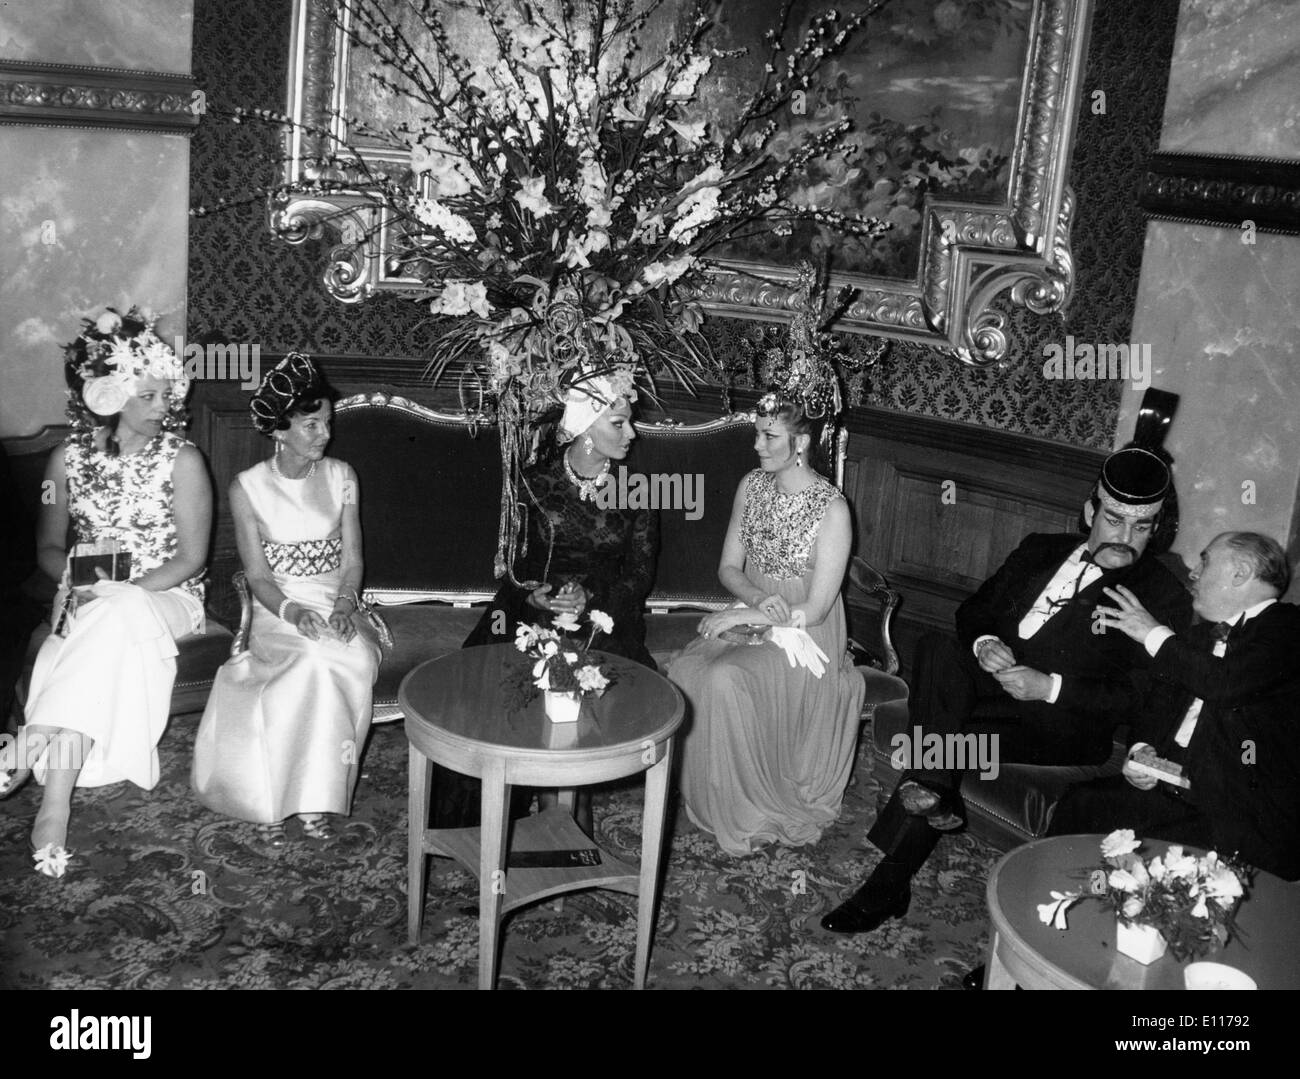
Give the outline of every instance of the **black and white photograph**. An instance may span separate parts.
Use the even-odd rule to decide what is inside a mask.
[[[1300,988],[1300,100],[1300,0],[183,0],[0,0],[0,989],[34,991],[33,1047],[167,1060],[185,1005],[166,990],[948,990],[933,1015],[996,1021],[992,990],[1268,990]],[[1126,1057],[1250,1055],[1270,1032],[1252,1006],[1110,996],[1088,1049]]]

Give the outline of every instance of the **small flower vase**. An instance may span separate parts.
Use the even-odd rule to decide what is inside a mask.
[[[544,707],[547,718],[553,723],[572,723],[577,721],[581,705],[581,696],[575,692],[558,692],[547,689],[544,693]]]
[[[1165,954],[1167,942],[1158,929],[1153,926],[1135,922],[1129,923],[1117,917],[1116,924],[1116,947],[1119,952],[1145,965],[1149,965]]]

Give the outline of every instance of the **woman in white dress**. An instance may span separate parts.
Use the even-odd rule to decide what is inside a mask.
[[[211,491],[199,450],[172,432],[183,425],[187,381],[176,355],[153,333],[152,322],[133,307],[124,316],[110,307],[64,349],[72,433],[61,451],[51,454],[38,530],[38,557],[42,570],[61,582],[51,619],[54,632],[44,641],[36,659],[28,695],[25,726],[0,748],[0,795],[14,792],[32,773],[45,787],[30,839],[38,873],[62,878],[72,857],[66,846],[73,789],[130,780],[146,790],[155,787],[160,776],[156,747],[166,725],[175,672],[176,638],[203,630],[203,576],[211,517]],[[118,571],[90,586],[71,587],[67,542],[70,524],[77,543],[116,547]]]
[[[292,354],[269,372],[251,403],[255,426],[275,442],[272,457],[235,477],[229,494],[240,556],[254,601],[249,648],[220,669],[197,735],[192,781],[200,802],[216,812],[262,824],[268,843],[278,847],[287,842],[282,822],[296,814],[308,836],[325,841],[334,835],[328,814],[349,814],[372,712],[372,691],[381,655],[374,631],[359,609],[363,564],[356,475],[349,465],[324,455],[330,435],[331,392],[308,357]]]
[[[846,621],[840,593],[851,546],[850,513],[840,492],[812,468],[813,425],[798,404],[769,393],[759,403],[755,447],[761,466],[743,478],[736,495],[719,568],[719,580],[737,599],[737,605],[702,618],[698,637],[671,662],[667,673],[688,699],[692,713],[683,748],[682,790],[688,816],[729,854],[742,856],[771,841],[796,846],[815,842],[837,817],[854,756],[864,685],[846,656]],[[747,643],[767,631],[757,630],[741,642],[727,639],[738,626],[774,626],[782,642]]]

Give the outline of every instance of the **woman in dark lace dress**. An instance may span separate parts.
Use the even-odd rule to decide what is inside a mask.
[[[514,581],[506,580],[465,642],[465,647],[512,642],[519,623],[533,623],[549,627],[554,617],[567,611],[579,616],[593,608],[613,618],[613,633],[595,635],[594,648],[656,668],[645,643],[644,603],[653,583],[659,542],[658,514],[651,510],[618,508],[608,493],[601,493],[615,462],[624,460],[636,435],[630,407],[636,396],[629,374],[588,378],[569,392],[556,444],[523,474],[521,498],[527,513],[526,543],[515,560]],[[435,772],[433,827],[476,826],[479,816],[479,782],[438,767]],[[512,813],[522,816],[532,792],[518,787]],[[589,810],[579,798],[579,822],[589,826]]]

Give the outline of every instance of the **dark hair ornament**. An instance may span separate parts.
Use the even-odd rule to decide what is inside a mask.
[[[250,400],[250,409],[254,426],[260,433],[267,435],[283,426],[290,413],[302,402],[325,398],[330,394],[310,356],[295,352],[287,355],[266,375]]]

